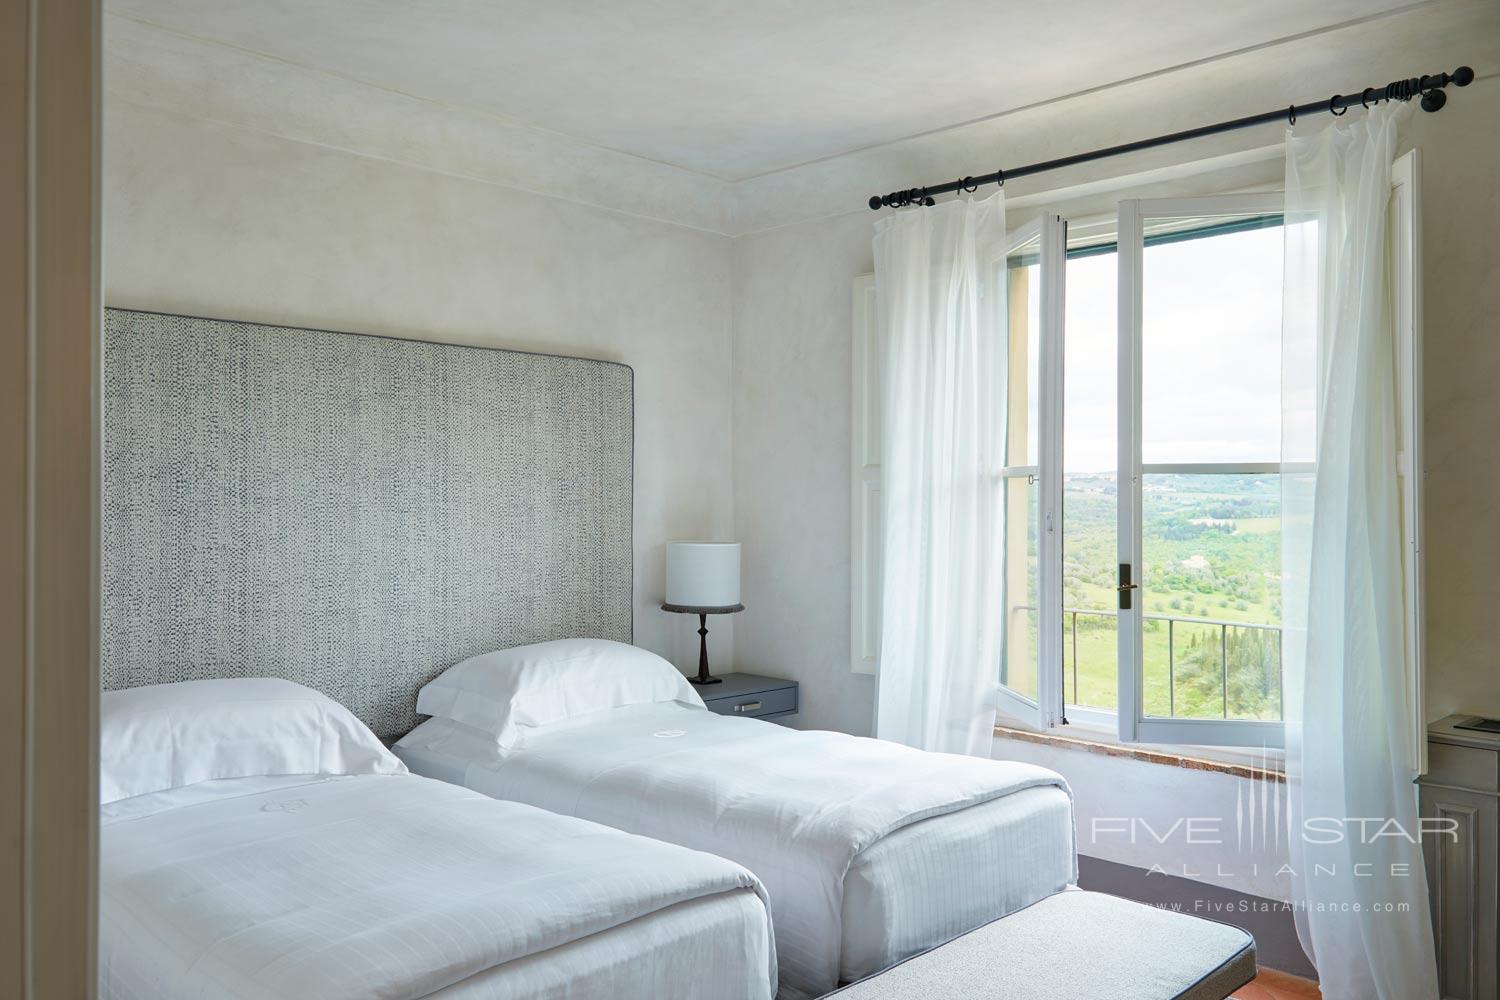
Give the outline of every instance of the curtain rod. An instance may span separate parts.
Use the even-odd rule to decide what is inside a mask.
[[[868,198],[870,209],[935,204],[934,195],[963,191],[972,192],[983,184],[996,183],[1003,187],[1005,180],[1202,137],[1285,120],[1291,125],[1301,116],[1325,112],[1340,116],[1356,104],[1366,108],[1383,100],[1408,101],[1420,94],[1422,110],[1435,113],[1447,102],[1443,89],[1451,84],[1464,88],[1474,81],[1475,75],[1471,67],[1461,65],[1454,72],[1399,80],[1382,87],[1370,87],[1355,95],[1336,94],[1325,102],[1313,102],[1109,147],[977,176],[971,176],[938,185],[910,189]]]

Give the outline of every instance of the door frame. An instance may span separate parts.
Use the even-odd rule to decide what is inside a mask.
[[[0,331],[0,545],[0,872],[0,995],[24,998],[93,997],[96,993],[98,768],[98,400],[101,311],[100,249],[100,132],[101,18],[98,0],[0,0]]]

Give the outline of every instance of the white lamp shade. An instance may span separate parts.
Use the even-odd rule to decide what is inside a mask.
[[[740,604],[740,544],[734,543],[671,542],[667,544],[666,603],[686,607],[729,607]]]

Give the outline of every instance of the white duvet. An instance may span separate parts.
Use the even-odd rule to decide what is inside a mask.
[[[754,957],[726,996],[768,997],[777,978],[762,890],[756,878],[736,863],[414,776],[367,775],[323,780],[211,782],[216,791],[187,789],[117,803],[105,808],[101,852],[101,992],[104,997],[199,998],[417,998],[512,963],[523,967],[545,953],[596,935],[605,940],[629,922],[721,894],[754,902],[752,919],[740,922],[727,946],[732,954]],[[567,995],[567,970],[549,973]]]
[[[828,732],[799,732],[760,721],[719,716],[701,709],[661,704],[624,707],[532,730],[518,749],[469,764],[462,782],[472,789],[732,858],[755,872],[770,890],[783,994],[818,996],[838,985],[844,879],[855,857],[890,834],[915,823],[1037,787],[1068,788],[1058,774],[1029,764],[923,752],[893,743]]]

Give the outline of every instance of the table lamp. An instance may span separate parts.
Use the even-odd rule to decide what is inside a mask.
[[[745,608],[740,602],[740,544],[734,543],[670,542],[667,546],[666,581],[666,600],[660,607],[669,612],[699,615],[700,656],[698,676],[688,678],[693,684],[704,685],[719,683],[721,679],[710,676],[706,640],[708,632],[706,621],[707,615],[735,613]]]

